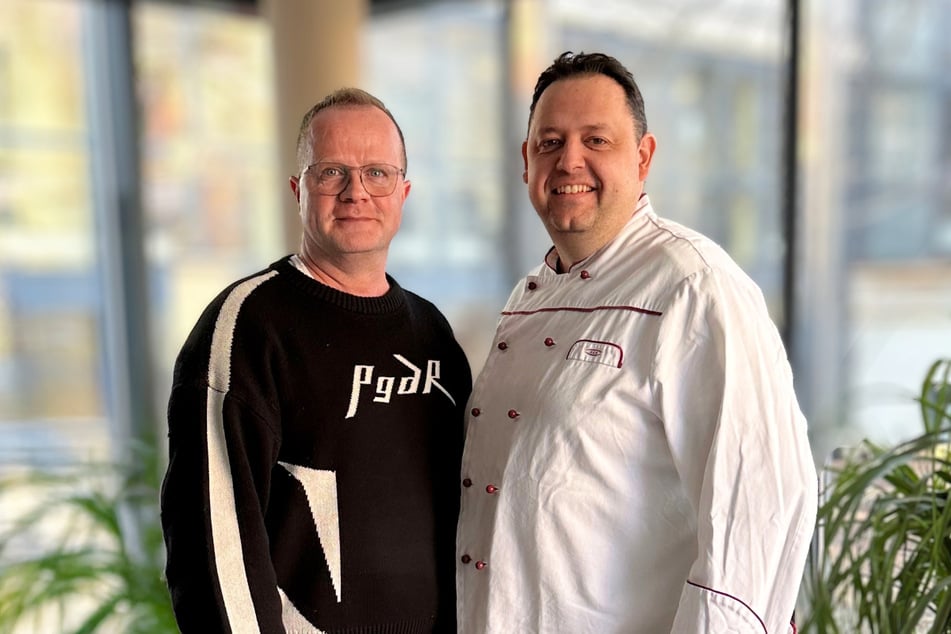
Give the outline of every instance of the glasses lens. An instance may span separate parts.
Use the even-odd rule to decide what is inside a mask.
[[[398,169],[393,166],[382,164],[372,165],[364,166],[361,171],[363,184],[367,192],[373,196],[386,196],[394,191],[398,175]]]
[[[339,195],[349,184],[351,177],[351,170],[358,170],[362,184],[368,194],[372,196],[387,196],[394,191],[401,170],[393,165],[385,164],[375,164],[354,168],[342,164],[321,162],[311,165],[307,171],[314,176],[317,192],[323,195]]]
[[[345,186],[349,175],[349,171],[345,166],[336,164],[324,163],[318,163],[311,166],[310,172],[315,176],[318,193],[326,195],[336,195],[340,193]]]

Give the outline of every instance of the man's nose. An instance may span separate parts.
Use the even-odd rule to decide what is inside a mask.
[[[349,200],[351,201],[368,199],[370,197],[363,184],[360,172],[356,171],[351,171],[346,184],[338,196],[342,200]]]
[[[567,172],[583,167],[585,163],[584,154],[584,147],[580,140],[572,140],[570,139],[565,141],[560,154],[558,164],[558,168]]]

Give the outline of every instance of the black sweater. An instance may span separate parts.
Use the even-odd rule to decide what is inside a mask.
[[[328,634],[407,634],[455,631],[454,544],[458,507],[463,410],[471,388],[470,368],[443,315],[430,303],[400,287],[391,277],[388,294],[374,299],[348,295],[314,281],[285,258],[227,288],[204,311],[177,359],[168,411],[170,456],[162,493],[162,520],[168,556],[166,573],[178,623],[183,632],[324,632]]]

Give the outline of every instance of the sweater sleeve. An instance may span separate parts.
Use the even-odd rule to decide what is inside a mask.
[[[270,556],[264,517],[271,476],[279,445],[276,416],[260,396],[233,390],[231,376],[242,374],[242,383],[248,386],[249,360],[232,359],[237,308],[226,303],[212,324],[204,316],[180,355],[168,409],[169,443],[169,463],[161,493],[161,516],[167,551],[166,576],[176,617],[182,632],[283,632],[282,605]]]
[[[758,289],[748,280],[705,270],[685,280],[665,316],[655,360],[655,385],[661,396],[664,425],[677,468],[697,515],[698,554],[684,583],[672,632],[683,634],[722,632],[785,634],[791,631],[790,623],[813,530],[817,501],[817,481],[804,418],[796,402],[790,368],[782,345]]]

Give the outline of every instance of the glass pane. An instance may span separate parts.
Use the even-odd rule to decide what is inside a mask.
[[[611,2],[595,12],[582,0],[557,0],[551,17],[559,34],[556,54],[565,50],[608,53],[618,58],[633,74],[644,96],[648,126],[657,138],[657,150],[645,189],[659,214],[697,229],[722,245],[765,292],[774,320],[782,319],[782,272],[781,197],[782,103],[784,66],[783,47],[783,3],[778,0],[721,3],[669,2]]]
[[[366,29],[367,82],[391,107],[406,132],[413,190],[407,204],[404,224],[391,250],[391,267],[407,286],[429,297],[445,310],[478,370],[498,313],[515,279],[539,262],[550,243],[531,209],[521,179],[520,137],[506,139],[506,104],[530,94],[538,73],[562,50],[603,50],[616,55],[633,70],[646,97],[649,123],[660,142],[648,188],[658,212],[702,230],[723,244],[764,288],[775,317],[781,315],[781,260],[779,159],[781,143],[781,3],[777,1],[701,5],[683,2],[603,2],[596,12],[583,0],[560,0],[544,3],[518,3],[532,15],[511,28],[515,8],[504,3],[434,3],[375,16]],[[528,113],[528,102],[512,104],[514,126],[522,136]],[[513,242],[507,232],[523,223],[526,235]],[[512,42],[505,42],[507,29],[513,28]]]
[[[175,356],[204,307],[224,286],[284,254],[280,204],[283,179],[278,176],[277,155],[273,129],[274,103],[272,62],[268,24],[257,16],[159,3],[140,3],[134,13],[137,77],[142,105],[143,197],[147,228],[146,247],[157,301],[151,312],[155,332],[157,399],[164,409]]]
[[[99,291],[96,269],[92,199],[89,184],[88,142],[84,106],[82,55],[82,4],[70,1],[5,0],[0,9],[0,198],[0,462],[30,460],[59,461],[55,448],[65,449],[72,434],[85,447],[94,446],[103,430],[104,409],[100,351]]]
[[[820,412],[816,449],[827,454],[834,446],[853,445],[866,436],[882,443],[908,438],[922,430],[915,397],[931,361],[951,355],[951,190],[948,186],[951,161],[951,85],[947,80],[947,63],[951,57],[947,27],[951,22],[951,4],[943,0],[895,3],[857,0],[844,5],[811,1],[805,37],[805,66],[808,102],[803,141],[807,227],[813,232],[810,244],[828,266],[810,270],[804,318],[820,322],[807,346],[804,376],[832,375],[833,381],[817,381],[811,388]]]
[[[364,75],[368,89],[383,100],[399,122],[407,143],[408,175],[414,186],[405,204],[402,226],[390,249],[389,269],[403,286],[435,302],[447,316],[474,366],[480,367],[494,321],[510,289],[501,249],[505,189],[502,184],[502,73],[505,66],[501,56],[502,10],[492,3],[435,3],[418,8],[381,14],[370,20],[364,33]]]

